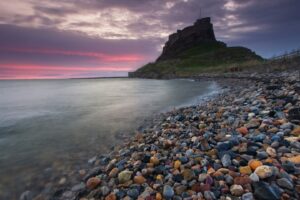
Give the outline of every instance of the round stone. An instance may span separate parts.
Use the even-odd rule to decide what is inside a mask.
[[[184,169],[184,171],[182,173],[184,180],[189,181],[195,177],[195,172],[194,174],[193,170],[189,169]]]
[[[165,185],[163,189],[163,196],[167,199],[171,199],[174,195],[174,191],[172,187],[168,185]]]
[[[124,183],[129,182],[127,181],[131,180],[131,176],[133,172],[125,170],[125,171],[120,172],[118,176],[119,183],[122,183],[120,184]]]
[[[249,177],[253,182],[258,182],[259,181],[259,177],[256,173],[252,173]]]
[[[255,173],[260,177],[258,178],[264,179],[272,176],[273,174],[273,172],[271,167],[266,165],[262,165],[262,166],[257,167],[255,171]]]
[[[111,178],[112,178],[116,177],[119,171],[118,168],[114,168],[110,171],[109,176]]]
[[[97,177],[91,177],[93,178],[89,178],[86,184],[86,187],[89,189],[93,189],[97,187],[101,182],[101,180]]]
[[[263,165],[261,161],[257,160],[250,160],[248,163],[249,166],[253,171],[258,167]]]
[[[242,200],[254,200],[254,196],[253,195],[251,192],[249,192],[242,195]]]
[[[243,166],[245,167],[240,167],[239,170],[241,174],[245,174],[250,175],[252,172],[251,168],[248,166]]]
[[[175,169],[179,169],[181,165],[181,162],[178,160],[177,159],[174,163],[174,167]]]
[[[280,187],[285,188],[291,190],[295,187],[294,186],[293,183],[286,178],[281,178],[276,181],[276,182]]]
[[[142,176],[135,176],[134,179],[134,183],[138,184],[142,184],[146,182],[146,179]]]
[[[237,185],[235,184],[231,186],[230,189],[231,194],[235,196],[241,196],[242,195],[244,191],[242,186],[241,185]]]
[[[276,155],[276,150],[274,148],[270,147],[269,146],[266,150],[267,154],[272,157],[276,157],[277,153]]]
[[[243,135],[247,135],[249,131],[248,130],[246,127],[241,127],[237,129],[237,133],[238,132]]]
[[[155,164],[153,165],[158,165],[160,161],[159,160],[157,157],[154,156],[150,158],[150,163]]]

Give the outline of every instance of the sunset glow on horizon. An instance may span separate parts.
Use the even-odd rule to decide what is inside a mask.
[[[247,47],[264,57],[270,57],[299,47],[300,26],[298,24],[300,2],[296,0],[289,0],[285,1],[279,0],[270,1],[266,0],[241,1],[235,0],[214,1],[198,0],[129,0],[125,1],[117,0],[106,1],[102,0],[58,1],[47,0],[43,1],[33,0],[12,0],[8,2],[0,2],[0,79],[22,79],[96,77],[127,76],[128,72],[133,71],[147,63],[155,60],[161,53],[163,44],[167,41],[168,35],[194,23],[200,17],[211,16],[217,39],[225,42],[230,46],[238,45]]]

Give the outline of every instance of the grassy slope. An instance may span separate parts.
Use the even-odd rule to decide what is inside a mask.
[[[251,61],[259,61],[263,59],[250,50],[246,48],[242,47],[226,47],[225,43],[219,42],[215,42],[213,43],[207,43],[190,49],[178,55],[176,59],[172,59],[164,61],[160,61],[155,63],[150,63],[137,70],[137,73],[143,75],[147,77],[162,77],[167,75],[184,76],[190,76],[205,72],[211,72],[223,70],[228,69],[228,67],[232,67],[233,65]]]

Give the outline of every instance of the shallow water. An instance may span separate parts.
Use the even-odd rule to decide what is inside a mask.
[[[175,107],[197,103],[205,97],[218,91],[218,86],[213,82],[195,82],[188,80],[155,80],[133,79],[75,79],[71,80],[50,80],[0,81],[0,199],[4,198],[17,199],[20,192],[31,188],[36,180],[42,185],[41,181],[48,170],[67,171],[78,164],[97,154],[107,152],[109,148],[121,141],[119,135],[124,133],[128,134],[133,133],[136,128],[143,123],[143,120],[152,115]]]

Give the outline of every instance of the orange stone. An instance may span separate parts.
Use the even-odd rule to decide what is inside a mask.
[[[240,167],[239,170],[241,174],[245,174],[250,175],[252,172],[251,168],[248,166],[244,166],[246,167]]]
[[[117,199],[115,194],[113,193],[109,194],[109,195],[105,197],[105,200],[116,200]]]
[[[212,167],[208,169],[207,174],[211,174],[215,173],[214,167],[213,169]]]
[[[300,164],[300,155],[296,156],[288,158],[288,160],[294,163],[295,164]]]
[[[162,195],[160,193],[156,193],[156,198],[154,199],[158,200],[162,200]]]
[[[178,160],[177,159],[174,163],[174,167],[175,169],[179,169],[181,165],[181,162]]]
[[[159,159],[156,157],[154,156],[150,158],[150,163],[155,164],[153,165],[158,165],[159,163]]]
[[[160,181],[164,180],[163,179],[163,176],[159,174],[159,175],[156,176],[156,179]]]
[[[116,177],[119,171],[118,168],[114,168],[110,171],[109,176],[111,178],[112,178]]]
[[[101,182],[101,180],[97,177],[93,177],[89,179],[88,180],[86,184],[86,187],[89,189],[93,189],[97,187]]]
[[[134,179],[134,183],[138,184],[142,184],[146,182],[146,179],[142,176],[135,176]]]
[[[273,159],[272,158],[268,158],[263,162],[269,163],[273,163]]]
[[[241,127],[235,130],[238,130],[236,131],[243,135],[245,135],[249,133],[248,129],[245,127]]]
[[[290,133],[295,136],[299,136],[300,134],[300,126],[297,127]]]
[[[264,164],[260,161],[258,160],[250,160],[248,163],[248,165],[253,171],[258,167]]]

